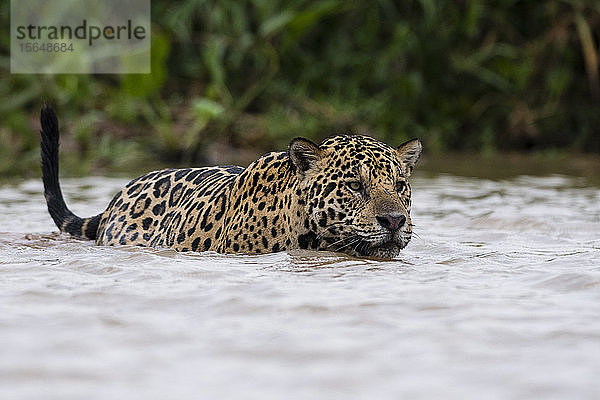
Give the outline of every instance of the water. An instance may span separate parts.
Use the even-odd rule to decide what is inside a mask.
[[[259,256],[178,253],[168,250],[99,247],[58,234],[46,212],[39,181],[0,186],[0,399],[144,399],[251,398],[272,399],[527,398],[600,398],[600,189],[583,179],[561,176],[527,177],[494,180],[423,174],[413,178],[413,220],[417,235],[396,261],[359,260],[335,254],[300,251]],[[119,178],[66,179],[62,188],[72,209],[81,216],[97,214],[126,181]]]

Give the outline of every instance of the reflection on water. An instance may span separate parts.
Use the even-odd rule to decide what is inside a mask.
[[[491,180],[444,175],[417,175],[413,181],[415,238],[396,260],[387,262],[357,259],[337,254],[297,251],[259,256],[177,253],[168,249],[118,248],[100,247],[56,233],[43,202],[41,182],[33,181],[0,187],[0,335],[3,350],[0,359],[0,398],[79,398],[369,398],[599,398],[600,389],[600,190],[581,179],[554,175]],[[73,210],[81,216],[99,213],[125,181],[110,178],[66,179],[63,190]]]

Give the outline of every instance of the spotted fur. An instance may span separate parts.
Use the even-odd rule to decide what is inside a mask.
[[[293,139],[287,152],[277,152],[264,155],[247,167],[225,166],[164,170],[151,172],[128,183],[112,200],[105,211],[91,218],[79,218],[69,211],[63,199],[58,180],[58,123],[54,111],[46,105],[41,112],[42,138],[42,166],[45,194],[50,214],[60,229],[78,237],[92,239],[103,245],[132,245],[173,248],[179,251],[213,251],[221,253],[269,253],[299,248],[342,252],[350,255],[393,258],[409,243],[412,234],[411,211],[411,189],[407,180],[421,152],[421,143],[414,139],[394,148],[367,136],[338,135],[326,139],[319,145],[302,138]]]

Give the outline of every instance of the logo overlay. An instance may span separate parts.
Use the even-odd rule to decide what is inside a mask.
[[[150,0],[11,0],[11,73],[150,73],[150,51],[151,47],[150,32]]]

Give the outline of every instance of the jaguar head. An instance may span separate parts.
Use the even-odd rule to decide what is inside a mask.
[[[354,256],[390,259],[396,257],[412,238],[412,224],[410,216],[411,202],[411,188],[407,179],[411,174],[422,150],[421,142],[416,138],[394,148],[368,136],[337,135],[326,139],[319,145],[302,138],[292,139],[288,153],[298,179],[298,189],[299,202],[304,210],[304,227],[309,233],[298,241],[302,247],[341,252]]]

